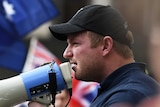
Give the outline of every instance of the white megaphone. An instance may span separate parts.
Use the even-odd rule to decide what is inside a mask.
[[[0,81],[0,107],[10,107],[23,102],[26,101],[37,101],[44,104],[51,104],[51,99],[48,99],[47,95],[51,95],[53,92],[53,91],[57,93],[64,89],[71,89],[72,87],[71,71],[71,67],[69,62],[63,63],[59,65],[57,63],[53,62],[51,63],[50,63],[32,70],[27,72],[21,73],[20,75],[16,76],[6,79]]]

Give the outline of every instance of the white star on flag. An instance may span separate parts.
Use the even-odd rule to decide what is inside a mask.
[[[5,10],[6,14],[6,18],[10,20],[11,22],[12,20],[12,15],[14,15],[16,13],[14,9],[12,8],[14,8],[13,4],[9,3],[7,2],[9,1],[4,0],[3,2],[3,6]]]

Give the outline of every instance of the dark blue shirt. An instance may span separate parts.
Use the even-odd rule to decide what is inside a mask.
[[[115,71],[110,75],[100,84],[100,88],[97,96],[92,103],[90,107],[107,107],[112,104],[117,103],[128,103],[134,105],[138,104],[140,101],[147,97],[152,96],[157,94],[159,90],[159,84],[153,79],[149,76],[145,74],[145,64],[139,63],[132,63],[123,66]]]

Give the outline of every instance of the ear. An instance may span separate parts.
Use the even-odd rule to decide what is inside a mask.
[[[113,39],[109,36],[105,36],[103,39],[103,56],[104,56],[110,52],[113,46]]]

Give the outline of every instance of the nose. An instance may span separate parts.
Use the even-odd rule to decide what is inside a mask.
[[[63,54],[64,59],[65,58],[68,59],[72,57],[73,55],[73,54],[70,47],[68,45]]]

